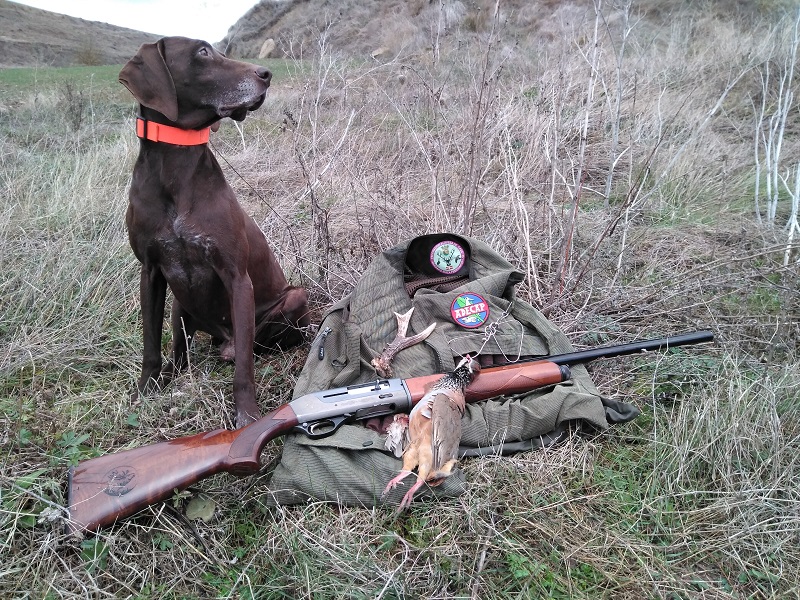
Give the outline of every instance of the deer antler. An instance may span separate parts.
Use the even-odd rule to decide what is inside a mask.
[[[397,353],[406,348],[423,341],[432,333],[437,324],[436,322],[432,323],[423,331],[411,337],[405,337],[414,308],[412,307],[409,311],[403,314],[395,313],[397,321],[397,334],[395,338],[392,342],[388,343],[380,355],[372,360],[371,363],[380,377],[388,378],[393,376],[393,372],[391,367],[391,363]]]

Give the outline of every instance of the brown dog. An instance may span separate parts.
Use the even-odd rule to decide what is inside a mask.
[[[240,121],[263,104],[272,75],[266,68],[228,59],[206,42],[173,36],[143,46],[121,71],[118,77],[141,105],[136,131],[141,139],[140,152],[134,168],[126,218],[131,248],[142,265],[140,285],[144,346],[142,370],[137,389],[143,393],[166,382],[187,363],[188,344],[197,330],[208,332],[220,346],[223,359],[235,361],[233,389],[237,426],[241,427],[260,415],[255,399],[253,352],[291,346],[302,341],[301,328],[309,324],[306,291],[289,285],[261,230],[238,203],[207,143],[209,127],[217,128],[219,120],[227,116]],[[173,354],[171,367],[162,371],[161,340],[167,285],[175,296],[172,307]]]

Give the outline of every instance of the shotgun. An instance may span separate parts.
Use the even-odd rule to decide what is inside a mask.
[[[227,472],[239,477],[256,474],[260,470],[259,456],[266,443],[291,431],[299,431],[311,437],[323,437],[334,432],[344,423],[408,411],[424,396],[427,385],[439,379],[441,374],[404,379],[383,379],[304,395],[271,411],[258,420],[238,430],[221,429],[110,454],[84,461],[68,470],[68,532],[95,531],[161,501],[197,482],[220,472]],[[709,331],[698,331],[670,337],[551,356],[497,367],[484,368],[465,390],[466,400],[473,402],[500,396],[522,393],[563,382],[571,378],[569,365],[581,364],[599,358],[607,358],[712,341],[714,335]]]

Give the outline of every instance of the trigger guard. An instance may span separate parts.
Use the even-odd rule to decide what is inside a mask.
[[[351,418],[351,414],[347,414],[338,416],[331,417],[316,421],[306,422],[298,425],[293,428],[313,439],[320,439],[335,433],[341,426]]]

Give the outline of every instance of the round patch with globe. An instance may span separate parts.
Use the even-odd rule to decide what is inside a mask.
[[[454,300],[451,306],[451,315],[454,321],[460,325],[467,328],[476,328],[486,323],[489,316],[489,306],[483,297],[477,294],[468,292],[459,295]]]

